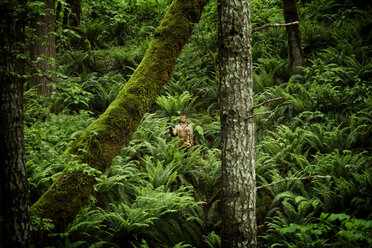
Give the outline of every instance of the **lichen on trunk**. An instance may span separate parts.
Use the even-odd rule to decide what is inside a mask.
[[[221,224],[222,247],[231,248],[253,248],[257,247],[256,232],[256,201],[254,139],[253,96],[253,90],[251,18],[250,0],[219,0],[219,48],[220,82],[220,107],[221,129],[221,168],[222,172],[221,189],[221,206],[222,220]]]
[[[198,22],[200,18],[203,6],[207,3],[207,0],[174,0],[159,26],[155,31],[153,39],[140,64],[117,97],[100,117],[90,125],[78,140],[66,151],[76,156],[81,163],[102,172],[111,165],[113,159],[124,145],[128,145],[144,114],[148,112],[164,84],[170,79],[177,58],[192,32],[193,23]],[[31,214],[52,219],[56,226],[56,231],[62,231],[75,216],[84,205],[84,197],[92,193],[95,182],[95,173],[85,173],[83,169],[79,170],[66,168],[48,190],[31,208]]]

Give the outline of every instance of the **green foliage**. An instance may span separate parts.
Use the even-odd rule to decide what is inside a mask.
[[[220,171],[219,150],[211,150],[198,148],[186,150],[179,148],[177,139],[169,140],[166,120],[161,118],[156,114],[148,114],[143,120],[141,125],[135,133],[130,146],[123,149],[120,155],[116,157],[111,167],[100,177],[99,182],[95,187],[96,191],[95,195],[90,197],[89,207],[85,208],[64,233],[53,235],[57,239],[58,247],[68,246],[87,247],[85,246],[99,247],[103,246],[118,247],[124,245],[131,247],[145,246],[154,247],[199,247],[205,242],[218,244],[218,235],[211,236],[210,240],[206,241],[203,235],[205,228],[210,228],[216,225],[216,210],[218,201],[220,177]],[[204,204],[197,199],[205,200]],[[208,212],[205,216],[203,210]]]
[[[97,74],[94,73],[87,75],[87,77],[81,85],[85,91],[90,92],[93,96],[89,103],[89,109],[95,112],[102,113],[116,97],[124,85],[125,81],[121,74],[115,74],[111,73],[105,74],[100,77],[99,78]]]
[[[256,115],[256,182],[259,187],[280,180],[285,181],[257,191],[258,247],[371,247],[372,180],[371,160],[372,134],[372,89],[370,81],[372,73],[371,48],[371,16],[369,7],[361,6],[359,1],[336,1],[314,0],[298,2],[302,41],[306,62],[304,75],[289,77],[288,47],[285,28],[269,28],[252,34],[253,48],[255,105],[277,97],[285,97],[256,109],[255,113],[273,111],[265,115]],[[54,234],[55,247],[221,247],[219,202],[221,183],[218,52],[217,1],[213,0],[205,7],[200,23],[194,25],[194,34],[178,59],[173,75],[134,134],[128,147],[123,148],[110,167],[100,177],[86,206],[64,233]],[[82,2],[83,16],[80,31],[68,29],[58,21],[57,32],[58,53],[57,60],[57,82],[52,97],[39,96],[34,88],[25,91],[25,136],[31,201],[35,201],[49,186],[71,159],[64,152],[92,121],[91,115],[98,116],[108,107],[142,59],[156,26],[169,5],[170,0],[104,1]],[[257,27],[270,23],[284,23],[280,0],[252,0],[252,26]],[[196,145],[188,150],[178,147],[178,138],[171,138],[167,126],[177,124],[181,113],[188,113],[188,121],[194,131]],[[32,227],[34,231],[53,230],[52,222],[33,216]],[[72,169],[84,170],[95,177],[97,172],[83,164],[75,163]],[[39,2],[28,3],[35,13],[43,9]],[[92,61],[84,43],[86,37],[92,45]],[[329,178],[302,178],[311,175],[331,176]],[[68,9],[65,2],[61,1],[62,9]]]
[[[56,84],[56,90],[52,94],[53,104],[52,102],[51,110],[56,113],[62,112],[63,110],[76,111],[79,109],[89,107],[89,102],[93,97],[92,93],[85,90],[80,83],[80,78],[65,78],[65,80],[61,80],[59,84]],[[68,87],[65,87],[67,83]]]
[[[70,158],[64,152],[66,148],[70,146],[75,139],[81,135],[83,131],[90,123],[92,119],[87,111],[80,111],[80,113],[75,115],[57,114],[59,115],[50,114],[46,120],[42,121],[38,121],[29,127],[25,125],[24,130],[26,154],[27,158],[26,164],[31,195],[31,202],[35,201],[46,191],[62,170],[66,166],[67,162]]]
[[[344,213],[339,214],[331,213],[333,214],[321,213],[320,217],[316,219],[316,223],[299,224],[294,223],[275,226],[276,230],[276,234],[282,237],[280,242],[272,244],[270,247],[346,247],[369,247],[372,242],[371,236],[372,226],[372,221],[354,218]]]
[[[152,34],[170,2],[169,0],[164,0],[144,1],[140,0],[124,1],[115,0],[110,2],[104,1],[96,1],[86,5],[84,5],[83,11],[87,16],[87,23],[86,23],[88,39],[101,48],[108,47],[107,41],[117,46],[124,45],[134,36],[140,39]]]
[[[342,246],[348,246],[369,247],[372,242],[371,234],[372,230],[372,220],[367,220],[354,218],[346,214],[340,213],[342,214],[328,214],[322,213],[320,217],[321,220],[325,221],[325,225],[329,225],[336,234],[337,240],[335,245]]]
[[[207,244],[209,248],[220,248],[221,246],[221,237],[216,234],[215,232],[212,232],[207,235],[209,236],[205,236],[205,239]]]
[[[41,96],[37,93],[37,87],[35,86],[30,89],[25,91],[23,99],[24,103],[24,114],[25,116],[24,121],[24,125],[28,127],[41,120],[43,120],[47,118],[50,114],[50,108],[47,106],[51,103],[51,99]]]
[[[44,230],[49,231],[53,229],[54,227],[54,225],[50,219],[43,218],[36,216],[31,216],[30,219],[30,231],[33,232],[38,231],[42,231]]]
[[[93,55],[99,65],[98,71],[102,73],[119,73],[123,75],[127,79],[133,72],[140,62],[149,44],[150,39],[146,39],[139,44],[129,44],[125,47],[115,46],[108,49],[104,49],[98,50],[93,51]]]
[[[262,102],[269,99],[284,96],[284,100],[271,103],[258,111],[274,110],[266,117],[259,117],[256,122],[259,126],[257,131],[259,144],[256,151],[257,183],[261,185],[291,177],[301,177],[309,175],[332,175],[332,180],[313,179],[311,183],[307,181],[292,181],[272,186],[258,194],[257,205],[259,223],[263,223],[265,230],[259,238],[266,244],[262,247],[326,247],[333,246],[348,247],[360,242],[362,247],[368,247],[368,241],[365,237],[367,233],[361,234],[357,231],[348,232],[349,238],[341,237],[346,225],[335,226],[319,217],[321,212],[341,212],[368,221],[371,217],[370,199],[371,171],[368,167],[370,163],[371,143],[365,139],[370,135],[370,128],[366,128],[370,122],[369,85],[366,76],[370,74],[370,61],[364,57],[363,39],[353,24],[344,21],[341,27],[331,27],[330,34],[324,35],[324,24],[309,25],[305,23],[302,27],[322,30],[317,37],[310,37],[306,29],[304,35],[306,53],[307,38],[316,39],[319,43],[308,42],[314,46],[309,48],[316,58],[308,60],[309,66],[305,67],[303,76],[294,76],[288,82],[275,86],[258,84],[257,102]],[[258,67],[260,74],[264,76],[273,71],[262,66]],[[330,43],[338,45],[323,48]],[[352,36],[345,35],[352,29]],[[307,206],[312,206],[306,213]],[[263,82],[270,82],[270,78]]]
[[[196,234],[200,229],[197,213],[199,204],[194,201],[189,191],[185,188],[180,187],[177,191],[171,192],[165,191],[163,187],[153,188],[148,184],[144,187],[136,187],[136,199],[129,204],[117,202],[110,203],[104,208],[88,209],[81,213],[70,226],[64,236],[71,241],[83,239],[90,244],[93,245],[99,242],[103,239],[111,243],[127,244],[144,239],[152,247],[162,244],[174,245],[182,241],[182,234],[190,232]],[[189,226],[196,229],[185,229],[185,223]],[[198,243],[198,240],[193,241]]]
[[[58,55],[57,61],[62,65],[58,66],[58,70],[62,73],[58,76],[61,76],[63,80],[64,78],[62,77],[71,76],[75,76],[84,73],[90,72],[92,69],[92,63],[89,58],[89,54],[85,51],[82,50],[72,51],[67,50],[63,53]]]
[[[182,114],[189,114],[192,110],[196,111],[193,109],[193,105],[197,98],[198,97],[194,97],[187,91],[186,91],[180,95],[179,96],[177,92],[174,97],[169,94],[166,95],[168,96],[158,96],[156,102],[159,106],[162,112],[163,116],[167,117],[168,119],[172,120],[172,117],[180,118],[178,117]]]
[[[288,78],[288,71],[282,69],[284,68],[288,68],[288,60],[285,60],[279,57],[274,57],[267,55],[264,57],[258,58],[253,77],[254,86],[254,90],[255,94],[264,92],[266,88],[270,88],[281,83]]]
[[[313,217],[316,213],[316,211],[321,201],[317,199],[310,199],[288,192],[283,192],[275,197],[273,204],[280,201],[280,212],[278,207],[275,215],[268,224],[269,231],[262,237],[267,241],[271,240],[272,243],[270,247],[315,247],[324,245],[325,241],[319,238],[319,232],[311,232],[315,218]]]

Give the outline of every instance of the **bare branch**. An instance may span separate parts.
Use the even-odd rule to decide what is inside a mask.
[[[279,98],[275,98],[267,100],[259,104],[252,107],[252,109],[258,108],[262,106],[271,102],[281,100],[286,98],[284,97],[277,97]]]
[[[326,176],[316,175],[312,175],[314,176],[310,176],[298,178],[286,178],[272,183],[256,187],[257,190],[264,188],[265,188],[281,183],[289,181],[294,181],[305,180],[309,180],[313,178],[329,179],[332,177],[330,176]]]
[[[256,113],[250,116],[248,116],[248,118],[252,118],[259,115],[265,115],[270,113],[273,111],[266,111],[264,112]]]
[[[269,27],[281,27],[285,26],[294,25],[300,23],[297,21],[294,22],[281,24],[266,24],[260,27],[254,28],[252,29],[252,33],[256,32],[257,31],[261,31],[259,30],[265,29]]]

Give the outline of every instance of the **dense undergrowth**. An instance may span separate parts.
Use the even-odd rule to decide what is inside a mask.
[[[287,181],[257,190],[257,218],[259,247],[372,247],[372,221],[372,113],[371,8],[364,8],[356,1],[337,1],[313,0],[298,3],[302,41],[307,64],[303,76],[290,77],[285,28],[271,28],[253,34],[254,84],[255,103],[279,97],[285,98],[259,108],[257,112],[272,110],[270,114],[256,116],[256,157],[257,187],[287,178],[300,178],[310,176],[330,176]],[[52,233],[58,247],[221,247],[219,207],[220,178],[218,69],[217,14],[216,0],[205,7],[201,22],[195,26],[194,34],[178,60],[174,74],[135,133],[129,146],[124,147],[111,166],[99,179],[95,194],[89,197],[86,206],[69,226],[65,233]],[[93,61],[85,49],[83,37],[71,30],[58,32],[57,84],[51,97],[39,97],[33,88],[25,92],[25,132],[28,173],[32,203],[38,199],[66,165],[68,159],[64,151],[96,117],[100,115],[114,98],[141,60],[154,30],[170,2],[166,0],[144,0],[117,1],[96,1],[83,4],[84,17],[82,25],[92,46]],[[252,25],[256,27],[269,23],[283,23],[283,16],[279,0],[252,0]],[[169,136],[166,126],[177,124],[180,113],[187,113],[195,134],[196,145],[188,150],[179,148],[177,140]],[[47,229],[53,231],[53,224],[48,220],[33,218],[33,230]]]

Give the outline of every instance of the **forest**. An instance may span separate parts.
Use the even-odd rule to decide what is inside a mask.
[[[224,224],[222,184],[223,152],[221,129],[224,119],[221,110],[221,45],[219,37],[219,6],[223,0],[94,0],[0,0],[0,13],[14,13],[1,16],[1,92],[11,77],[21,81],[22,106],[15,107],[23,124],[26,188],[30,244],[18,247],[93,248],[104,247],[159,248],[164,247],[187,248],[249,247],[228,245],[223,240]],[[366,0],[250,0],[250,22],[253,95],[252,119],[254,124],[254,144],[255,200],[254,247],[322,248],[327,247],[372,247],[372,6]],[[8,248],[6,219],[12,218],[6,210],[10,205],[4,184],[7,179],[3,152],[1,164],[1,193],[2,229],[0,247]],[[193,130],[194,145],[188,148],[179,146],[179,138],[171,136],[168,127],[178,125],[182,114],[187,114],[187,122]],[[298,26],[301,61],[300,67],[294,68],[290,44],[290,29]],[[24,35],[20,50],[7,51],[10,46],[3,37],[8,32],[16,37],[21,29]],[[1,148],[5,143],[5,97],[1,94]],[[285,16],[288,1],[294,4],[298,22],[283,26],[289,22]],[[12,68],[9,57],[24,60],[23,72],[3,72]],[[14,17],[18,12],[25,28],[5,29],[11,26],[6,17]],[[234,137],[244,137],[245,133],[235,133]],[[187,11],[177,9],[183,3]]]

